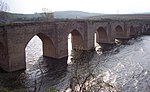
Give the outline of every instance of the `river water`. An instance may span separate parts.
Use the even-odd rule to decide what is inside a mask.
[[[102,79],[106,82],[109,83],[118,89],[119,91],[124,92],[150,92],[150,57],[149,52],[150,54],[150,36],[143,36],[141,37],[137,37],[139,38],[129,40],[126,45],[122,45],[114,48],[111,50],[106,52],[101,55],[99,55],[95,53],[94,54],[93,58],[90,60],[90,64],[92,72],[98,76],[102,75]],[[18,92],[31,92],[35,90],[40,92],[44,92],[50,89],[60,90],[58,91],[64,90],[70,86],[70,80],[72,76],[72,70],[74,66],[74,64],[70,63],[66,64],[67,59],[59,60],[55,60],[48,58],[42,57],[42,43],[40,39],[36,36],[29,42],[29,43],[26,48],[26,58],[27,66],[26,64],[27,69],[23,71],[21,71],[10,73],[3,72],[1,69],[0,74],[0,89],[5,90],[21,90]],[[86,74],[87,66],[86,68],[87,62],[84,62],[77,68],[81,71],[83,71],[78,73],[83,74],[81,75]]]

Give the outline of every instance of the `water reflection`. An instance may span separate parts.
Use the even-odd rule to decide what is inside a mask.
[[[149,85],[150,81],[149,80],[150,78],[148,64],[149,66],[150,61],[148,53],[150,53],[150,49],[149,51],[150,45],[150,37],[146,36],[135,39],[133,39],[127,42],[131,45],[122,45],[119,47],[112,50],[104,56],[104,55],[99,56],[95,55],[94,59],[93,57],[94,64],[99,61],[100,62],[98,66],[99,67],[95,69],[95,73],[98,75],[99,75],[98,70],[102,69],[102,72],[101,72],[104,76],[103,78],[105,82],[111,83],[121,90],[119,91],[126,92],[149,92],[150,88]],[[114,50],[116,50],[117,48],[117,53],[114,54]]]
[[[29,76],[24,79],[25,85],[28,87],[26,88],[30,88],[33,90],[35,89],[32,89],[36,87],[41,89],[39,90],[42,92],[45,90],[51,88],[49,87],[54,87],[54,89],[56,85],[60,83],[61,83],[62,79],[65,78],[67,71],[67,62],[66,64],[67,59],[68,58],[66,58],[59,60],[55,60],[50,58],[46,58],[40,57],[38,61],[38,62],[33,65],[32,70],[31,68],[28,72],[27,70],[25,75],[27,75]]]
[[[42,53],[39,54],[42,48],[41,47],[43,46],[39,46],[40,41],[36,39],[33,41],[32,45],[29,46],[30,52],[27,52],[27,68],[29,68],[24,71],[20,71],[11,73],[6,73],[2,71],[0,71],[0,88],[18,89],[22,89],[26,91],[40,90],[38,91],[42,92],[48,90],[46,89],[54,88],[59,90],[63,90],[70,86],[70,80],[74,75],[74,71],[76,67],[78,70],[79,75],[81,75],[81,79],[90,71],[94,74],[95,74],[97,79],[102,78],[104,81],[113,85],[121,91],[124,92],[149,92],[150,88],[149,83],[150,85],[150,66],[149,68],[150,60],[150,55],[149,57],[150,49],[150,37],[148,36],[144,36],[136,39],[132,39],[128,41],[128,45],[121,45],[107,52],[100,55],[94,54],[93,58],[92,58],[89,63],[88,60],[80,60],[80,61],[77,68],[74,63],[67,65],[67,58],[62,59],[60,60],[56,60],[49,58],[41,57]],[[37,50],[33,51],[34,47]],[[37,57],[35,56],[40,55]]]

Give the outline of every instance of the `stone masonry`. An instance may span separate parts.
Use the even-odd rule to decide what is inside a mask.
[[[39,22],[19,23],[14,23],[2,26],[0,26],[0,67],[4,70],[8,72],[16,71],[18,70],[25,69],[26,67],[25,52],[25,48],[29,41],[36,35],[42,40],[43,44],[43,56],[50,57],[57,59],[60,59],[68,56],[68,34],[72,33],[72,41],[73,49],[76,49],[89,50],[94,48],[94,42],[95,32],[96,34],[96,41],[99,43],[106,43],[113,44],[115,38],[122,39],[128,39],[132,36],[135,36],[146,32],[150,29],[149,24],[148,22],[139,21],[133,20],[134,21],[114,20],[80,20],[74,19],[76,20],[56,20],[52,22]]]

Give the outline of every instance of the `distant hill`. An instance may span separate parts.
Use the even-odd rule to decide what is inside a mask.
[[[14,13],[0,12],[0,17],[1,15],[0,20],[0,22],[5,21],[36,21],[41,20],[42,16],[42,13],[28,14],[20,14]],[[71,19],[80,18],[93,16],[100,15],[97,13],[91,13],[79,11],[59,11],[57,12],[53,12],[54,16],[54,18],[60,18],[58,19],[62,18],[66,18]]]
[[[53,12],[55,18],[70,18],[68,19],[72,18],[70,19],[80,18],[94,16],[99,15],[99,13],[93,13],[78,11],[56,11],[58,12]],[[28,14],[24,15],[27,16],[28,18],[32,18],[35,17],[33,18],[41,17],[41,13],[37,13],[33,14]]]
[[[92,13],[79,11],[57,11],[59,12],[54,12],[54,17],[57,18],[74,18],[72,19],[76,18],[80,18],[94,16],[99,15],[99,13]]]
[[[141,19],[145,19],[149,20],[150,18],[150,13],[140,13],[142,14],[138,13],[140,14],[102,14],[97,16],[93,16],[87,17],[87,19],[96,20],[108,19],[119,20],[134,20]]]
[[[53,12],[55,18],[60,18],[58,19],[62,18],[73,19],[79,18],[90,19],[94,20],[107,19],[140,19],[138,18],[143,19],[150,19],[150,12],[141,13],[137,14],[107,14],[93,13],[78,11],[56,11],[58,12]],[[16,22],[31,21],[41,21],[43,17],[42,14],[43,13],[27,14],[20,14],[14,13],[0,12],[0,23],[7,22],[7,21],[10,22]]]
[[[143,14],[150,14],[150,12],[146,12]]]

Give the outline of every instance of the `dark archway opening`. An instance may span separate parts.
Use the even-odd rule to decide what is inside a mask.
[[[106,31],[103,27],[99,27],[96,32],[96,42],[99,43],[106,43],[108,40],[107,32]]]
[[[130,37],[135,37],[136,33],[136,31],[134,27],[132,25],[130,28]]]
[[[81,34],[78,30],[75,29],[71,31],[68,36],[68,63],[72,62],[71,61],[70,59],[72,58],[72,51],[79,50],[83,50],[83,38]]]
[[[121,26],[119,24],[115,29],[116,36],[123,36],[125,33]]]
[[[97,54],[101,55],[105,50],[107,50],[108,45],[107,47],[108,44],[105,43],[108,43],[108,37],[107,32],[103,27],[99,27],[94,35],[94,38],[95,42],[94,40],[95,44],[95,49],[97,53]],[[106,47],[106,48],[105,49],[105,47]]]
[[[55,58],[56,56],[56,49],[54,45],[52,40],[47,36],[41,33],[37,34],[37,36],[42,40],[43,44],[43,55],[44,57],[48,57]]]
[[[71,44],[68,43],[68,45],[71,45],[67,47],[72,48],[72,49],[83,49],[83,39],[82,36],[78,30],[74,29],[73,31],[71,31],[71,33],[68,36],[70,38],[70,41],[67,42],[71,42]],[[71,46],[71,47],[70,47]]]
[[[119,24],[117,27],[116,25],[115,32],[115,41],[116,45],[120,45],[124,43],[124,40],[123,42],[124,39],[121,39],[124,37],[125,33],[121,26]]]

